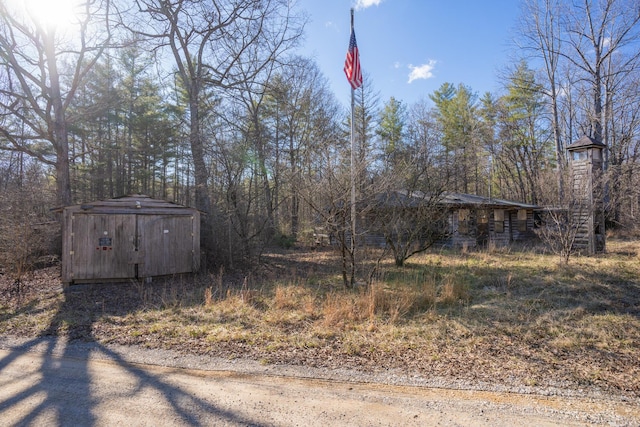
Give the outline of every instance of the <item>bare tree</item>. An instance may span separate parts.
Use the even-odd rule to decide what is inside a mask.
[[[77,6],[76,19],[66,28],[57,28],[55,24],[46,22],[30,7],[20,7],[16,1],[13,7],[7,2],[0,2],[0,64],[2,76],[0,83],[0,133],[3,141],[0,148],[24,152],[44,163],[56,167],[57,203],[67,205],[72,202],[69,166],[69,141],[68,130],[69,122],[77,119],[68,115],[68,109],[78,90],[86,81],[87,75],[107,47],[111,39],[109,16],[110,0],[86,0]]]
[[[547,83],[544,93],[548,97],[551,113],[551,126],[555,148],[556,162],[558,170],[557,177],[558,182],[559,200],[563,199],[564,184],[563,179],[566,160],[564,154],[564,142],[562,138],[559,107],[561,92],[561,82],[559,76],[560,53],[562,48],[561,5],[560,0],[526,0],[523,4],[523,12],[520,30],[522,37],[522,43],[517,44],[526,52],[530,52],[534,58],[542,59],[544,75]]]
[[[301,23],[291,10],[291,2],[283,0],[267,0],[263,1],[245,0],[234,1],[226,0],[135,0],[135,10],[131,9],[127,25],[137,33],[149,38],[157,48],[168,48],[176,68],[176,72],[185,88],[188,104],[190,143],[194,166],[196,207],[207,213],[213,212],[208,184],[209,174],[206,156],[206,142],[203,138],[202,121],[208,112],[202,107],[207,88],[230,90],[241,88],[254,79],[284,52],[295,44],[300,35]],[[208,247],[212,239],[211,227],[205,226],[203,235],[204,247]],[[140,19],[141,14],[147,18]]]
[[[609,221],[618,222],[620,218],[621,200],[628,196],[620,185],[622,171],[625,167],[625,163],[633,158],[633,143],[636,126],[630,124],[629,118],[634,116],[637,103],[628,99],[629,92],[635,100],[637,93],[629,90],[637,79],[640,51],[637,47],[640,42],[640,10],[636,1],[630,0],[606,0],[595,2],[583,0],[568,7],[565,14],[565,44],[569,48],[561,53],[574,68],[572,72],[577,78],[576,87],[582,91],[583,101],[577,106],[585,113],[578,117],[583,133],[605,143],[607,147],[604,153],[604,170],[610,177],[610,185],[604,195],[612,203],[607,206],[607,216]]]
[[[396,148],[395,161],[392,168],[381,172],[377,178],[379,190],[371,204],[370,210],[371,214],[372,232],[381,234],[384,238],[386,246],[393,254],[396,266],[401,266],[412,256],[428,249],[445,236],[448,230],[447,225],[448,209],[443,205],[442,200],[447,184],[446,174],[441,165],[443,147],[438,144],[440,133],[437,116],[422,102],[414,105],[409,111],[407,117],[407,128],[402,141]]]
[[[312,208],[318,224],[329,236],[341,256],[341,269],[344,288],[354,288],[356,281],[356,267],[355,252],[351,242],[352,233],[351,220],[351,175],[349,170],[346,156],[347,150],[333,150],[329,149],[322,153],[318,159],[322,166],[318,174],[314,176],[310,176],[301,194],[308,205]],[[360,219],[366,215],[370,205],[359,199],[357,206]],[[359,234],[366,234],[361,223],[358,230]],[[370,187],[366,192],[372,192]]]
[[[573,187],[565,197],[564,202],[561,206],[545,210],[541,215],[541,222],[535,232],[553,253],[559,256],[563,263],[568,264],[571,256],[586,249],[588,244],[584,240],[590,232],[591,222],[602,210],[602,204],[594,201],[601,200],[603,195],[603,182],[602,175],[598,175],[592,182],[573,179]]]
[[[372,210],[374,221],[373,231],[382,233],[388,247],[394,255],[395,266],[403,266],[406,260],[414,255],[425,251],[446,236],[447,230],[448,209],[442,204],[442,189],[436,189],[432,192],[426,193],[419,191],[390,191],[379,194],[377,202]]]
[[[51,251],[57,230],[55,226],[49,227],[49,210],[55,194],[47,189],[47,177],[43,167],[39,162],[32,160],[27,160],[23,166],[18,179],[12,179],[4,185],[0,194],[0,270],[12,280],[9,289],[0,289],[0,296],[5,292],[19,307],[21,303],[22,289],[22,279],[27,272],[33,269],[37,262],[44,256],[51,258]]]
[[[595,2],[583,0],[568,10],[565,20],[568,50],[562,50],[562,55],[575,65],[589,83],[592,91],[591,128],[593,138],[600,141],[605,141],[607,136],[604,132],[604,109],[606,105],[605,81],[615,74],[627,74],[634,70],[640,57],[640,51],[632,46],[640,40],[640,10],[635,0],[606,0]],[[621,53],[624,59],[615,63],[615,68],[609,66],[613,56]]]
[[[338,120],[343,113],[335,100],[328,91],[326,80],[320,76],[319,71],[314,67],[313,71],[305,80],[310,90],[309,95],[303,104],[304,97],[298,97],[299,101],[288,108],[300,108],[304,104],[307,111],[303,120],[297,126],[293,121],[285,126],[294,125],[299,136],[305,135],[305,150],[304,161],[299,169],[303,173],[297,181],[299,196],[310,209],[310,220],[318,234],[328,234],[332,243],[340,254],[343,283],[346,289],[354,287],[356,282],[356,266],[355,252],[352,242],[351,193],[352,185],[351,167],[354,167],[354,176],[364,178],[372,156],[371,150],[365,153],[366,157],[354,156],[359,159],[352,166],[350,160],[349,133],[338,126]],[[371,180],[362,180],[355,185],[358,189],[357,203],[359,217],[364,216],[369,205],[365,196],[375,193],[371,190]],[[371,116],[372,112],[366,102],[359,102],[360,115]],[[357,91],[359,100],[363,101],[371,94],[365,89],[366,81]],[[367,231],[358,223],[356,242]],[[366,144],[370,135],[357,134],[361,144]],[[368,124],[363,127],[355,126],[359,131],[369,131]],[[346,122],[346,127],[350,129],[350,123]],[[298,88],[296,92],[304,93]]]

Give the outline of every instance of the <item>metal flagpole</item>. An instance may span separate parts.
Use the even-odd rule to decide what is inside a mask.
[[[352,269],[352,286],[354,277],[353,272],[355,271],[356,229],[356,184],[355,161],[355,148],[354,150],[355,142],[355,107],[354,109],[355,104],[354,95],[355,89],[351,85],[351,139],[350,143],[351,155],[351,203],[351,242],[352,260],[353,264]],[[354,9],[351,7],[351,34],[354,30]]]

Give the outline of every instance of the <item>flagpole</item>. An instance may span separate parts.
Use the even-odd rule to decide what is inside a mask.
[[[350,138],[351,162],[351,223],[352,227],[351,234],[351,240],[352,262],[353,261],[351,283],[353,286],[355,268],[356,232],[356,184],[355,161],[355,152],[354,148],[355,144],[354,140],[355,138],[355,99],[354,95],[355,89],[351,85],[351,134]],[[350,8],[351,18],[351,31],[353,34],[354,28],[354,9]]]

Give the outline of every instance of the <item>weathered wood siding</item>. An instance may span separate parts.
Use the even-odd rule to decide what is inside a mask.
[[[89,280],[105,278],[118,279],[135,277],[135,266],[131,261],[131,255],[135,247],[135,240],[136,231],[135,216],[129,215],[90,215],[74,214],[72,218],[71,248],[70,259],[72,263],[73,280]]]
[[[148,277],[197,271],[194,256],[199,240],[195,238],[194,225],[196,221],[194,215],[183,216],[173,215],[162,215],[158,216],[150,215],[141,215],[137,217],[138,223],[140,261],[139,272],[140,277]]]
[[[527,210],[521,209],[508,212],[510,214],[511,236],[511,241],[520,242],[528,241],[536,237],[534,230],[534,219],[533,210]]]
[[[451,210],[448,216],[446,226],[447,237],[439,241],[436,245],[444,247],[471,248],[491,244],[499,247],[506,246],[513,242],[520,242],[529,241],[537,237],[534,231],[534,214],[532,209],[478,209],[462,208]],[[366,230],[366,223],[360,233],[360,244],[373,247],[387,247],[384,235]],[[480,238],[478,231],[480,226],[478,211],[486,210],[487,225],[487,233],[486,238]],[[331,235],[330,242],[333,245],[337,244],[335,237]],[[501,211],[497,215],[497,220],[495,211]],[[465,211],[461,215],[460,210]]]
[[[572,221],[577,227],[574,249],[585,250],[589,253],[599,253],[605,250],[604,197],[599,177],[602,170],[602,154],[599,148],[590,148],[574,152],[571,165],[572,177],[572,186],[573,196],[576,202],[572,214]]]
[[[475,229],[475,219],[471,209],[465,208],[451,210],[449,217],[449,237],[441,243],[448,247],[475,247],[477,243]]]
[[[488,235],[486,239],[482,239],[482,244],[492,244],[498,246],[505,246],[512,242],[517,242],[528,241],[536,237],[534,230],[534,217],[532,209],[513,210],[499,209],[488,209]],[[471,210],[466,231],[464,226],[460,227],[461,219],[464,215],[461,217],[457,210],[453,210],[449,216],[450,238],[443,242],[444,246],[461,247],[477,247],[480,243],[478,237],[478,210]],[[503,211],[503,220],[499,220],[501,213],[496,220],[495,211]],[[502,223],[502,232],[498,226],[498,221]]]
[[[493,209],[490,216],[490,221],[491,243],[497,246],[507,246],[511,241],[511,222],[509,218],[509,211],[505,209]]]
[[[115,281],[192,272],[198,271],[200,264],[200,214],[197,210],[142,196],[133,196],[86,205],[63,208],[63,240],[62,281],[67,284],[76,282]]]
[[[515,241],[526,241],[537,237],[534,231],[534,209],[538,208],[533,205],[493,198],[457,193],[446,193],[438,203],[447,216],[440,226],[445,236],[435,245],[447,247],[485,247],[489,245],[505,246]],[[357,244],[366,246],[386,247],[387,243],[378,225],[376,229],[377,220],[376,216],[381,209],[411,209],[420,207],[425,198],[418,195],[415,199],[411,199],[412,195],[403,191],[399,191],[390,196],[386,194],[383,205],[357,221],[359,239]],[[422,227],[426,224],[414,224],[413,220],[409,220],[401,227]],[[332,244],[338,243],[334,236],[329,236]],[[403,203],[394,203],[401,199]]]

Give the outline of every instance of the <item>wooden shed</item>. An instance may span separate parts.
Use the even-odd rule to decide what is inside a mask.
[[[200,267],[200,214],[198,210],[142,195],[130,195],[123,197],[61,208],[62,216],[62,280],[65,285],[77,283],[108,282],[194,272]]]

